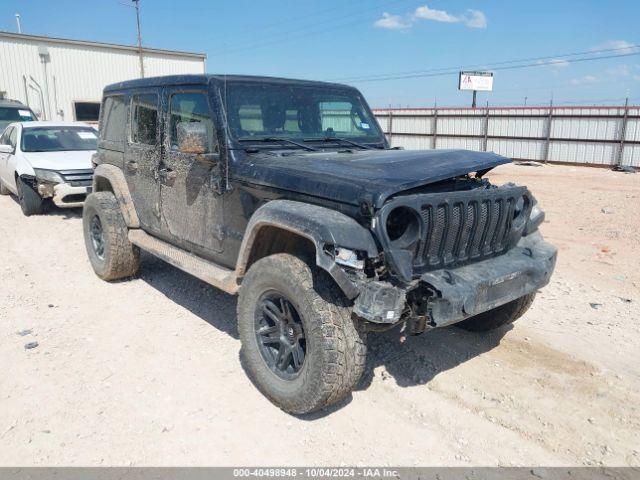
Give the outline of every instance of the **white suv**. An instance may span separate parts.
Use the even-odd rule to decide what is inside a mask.
[[[43,213],[51,199],[57,207],[81,207],[91,187],[93,172],[91,158],[97,148],[97,131],[89,125],[83,123],[34,121],[9,124],[0,138],[0,194],[5,195],[13,193],[17,196],[23,212],[26,216]]]

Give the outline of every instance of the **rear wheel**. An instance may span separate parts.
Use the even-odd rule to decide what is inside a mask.
[[[513,301],[495,308],[486,312],[480,313],[455,325],[466,330],[478,332],[489,331],[511,323],[519,318],[529,309],[535,298],[536,292],[523,296]]]
[[[297,257],[287,254],[277,254],[258,260],[249,270],[243,282],[238,303],[238,325],[242,346],[242,356],[249,375],[265,396],[282,409],[293,414],[303,414],[315,411],[341,400],[350,393],[362,374],[366,358],[365,337],[351,318],[351,307],[326,272],[312,268]]]
[[[19,176],[16,180],[18,199],[22,211],[25,216],[38,215],[45,212],[45,202],[30,184],[21,178]]]
[[[89,195],[84,203],[83,214],[83,229],[86,249],[92,266],[96,274],[104,280],[115,280],[132,276],[139,270],[139,248],[133,245],[128,238],[128,229],[123,217],[117,200],[112,192],[97,192]]]

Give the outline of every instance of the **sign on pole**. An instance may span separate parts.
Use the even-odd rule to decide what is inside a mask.
[[[493,72],[471,71],[461,71],[459,75],[459,90],[486,91],[492,91],[493,87]]]

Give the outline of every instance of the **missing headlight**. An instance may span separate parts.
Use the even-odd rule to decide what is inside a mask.
[[[420,230],[420,221],[417,212],[413,209],[405,206],[401,206],[392,210],[389,214],[386,221],[386,232],[393,247],[401,249],[409,247],[419,240]]]

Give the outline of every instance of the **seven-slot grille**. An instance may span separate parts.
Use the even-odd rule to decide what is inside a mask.
[[[491,194],[477,195],[470,191],[465,195],[454,195],[442,198],[436,195],[431,201],[422,202],[420,211],[424,227],[422,237],[415,260],[415,267],[422,271],[467,263],[503,253],[512,247],[517,240],[512,234],[512,226],[516,204],[526,189],[515,188],[503,193],[494,190]]]
[[[85,186],[92,186],[93,170],[91,169],[79,169],[77,170],[64,170],[57,172],[63,177],[64,181],[74,187]]]

